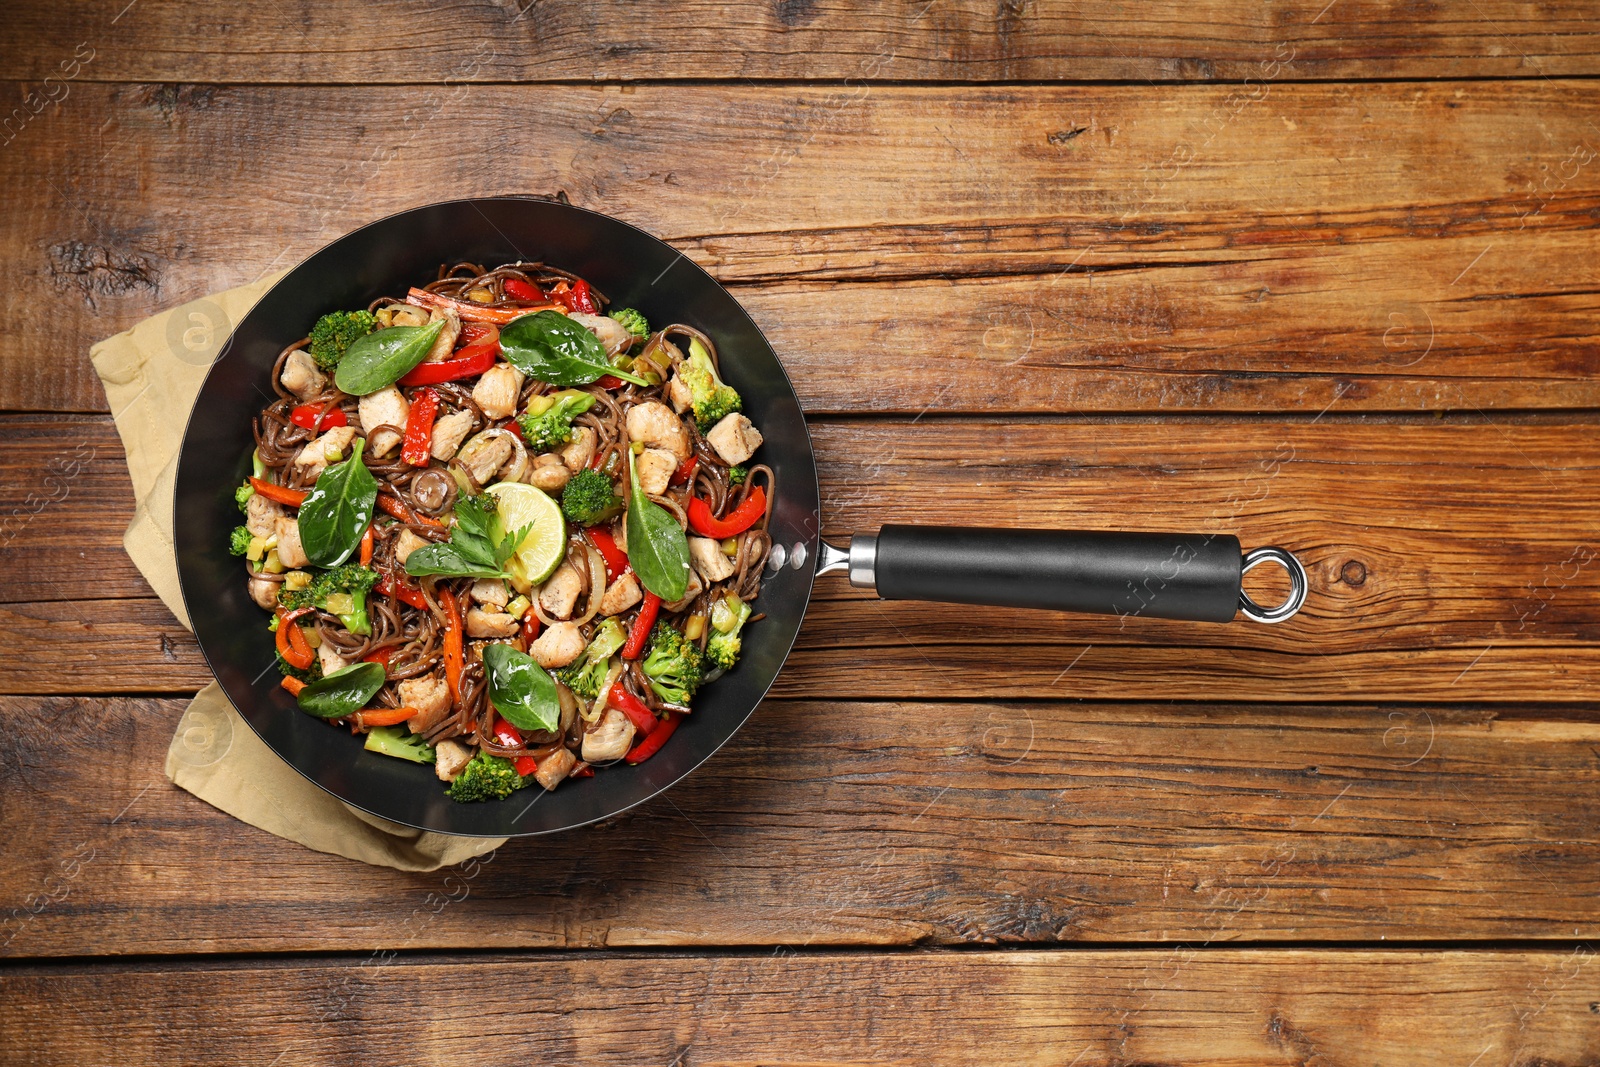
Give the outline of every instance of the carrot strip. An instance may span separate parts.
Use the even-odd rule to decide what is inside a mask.
[[[309,494],[303,491],[295,490],[280,486],[252,476],[249,480],[254,490],[269,500],[290,506],[299,506]]]

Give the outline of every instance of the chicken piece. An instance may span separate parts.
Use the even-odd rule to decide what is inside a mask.
[[[292,351],[287,358],[280,376],[280,381],[284,387],[302,400],[307,400],[325,391],[328,384],[328,377],[317,365],[308,351],[302,348]]]
[[[581,630],[575,623],[562,621],[547,627],[528,649],[529,653],[543,668],[550,669],[567,666],[582,654],[586,646]]]
[[[280,583],[258,578],[248,578],[248,591],[251,598],[259,607],[269,611],[275,611],[278,606],[277,594],[280,588]]]
[[[689,574],[684,597],[677,601],[670,604],[663,603],[662,609],[668,611],[681,611],[705,590],[705,585],[698,572],[691,567]]]
[[[304,446],[294,460],[295,465],[305,468],[310,476],[317,477],[330,463],[339,462],[355,437],[356,429],[348,425],[330,429]]]
[[[397,561],[403,566],[412,551],[432,543],[409,529],[403,529],[396,539],[394,554]]]
[[[714,539],[690,536],[688,540],[692,568],[710,582],[716,582],[731,576],[734,571],[734,563],[723,551],[720,543]]]
[[[565,779],[578,761],[571,751],[562,747],[537,765],[534,776],[537,782],[547,791],[555,789],[558,784]]]
[[[452,739],[446,739],[438,742],[435,747],[436,757],[436,775],[441,781],[452,782],[474,757],[474,751],[469,747]]]
[[[555,619],[568,619],[572,615],[582,588],[582,578],[570,564],[564,562],[541,586],[538,595],[538,602],[546,614]]]
[[[519,369],[508,363],[502,362],[495,365],[481,375],[472,392],[472,397],[488,419],[495,420],[506,418],[515,412],[525,376]]]
[[[425,326],[429,321],[429,310],[412,305],[400,303],[387,305],[374,313],[379,328],[386,328],[392,326]]]
[[[545,453],[538,457],[527,480],[537,488],[553,495],[560,493],[572,476],[560,455],[553,453]]]
[[[608,616],[620,614],[640,602],[643,596],[637,576],[630,571],[620,576],[607,588],[600,601],[599,613]]]
[[[476,579],[471,589],[472,599],[481,604],[490,605],[498,609],[503,609],[509,601],[509,593],[503,579],[497,578]]]
[[[614,356],[629,349],[632,345],[635,339],[628,329],[615,320],[607,316],[579,312],[569,313],[569,318],[589,329],[597,338],[605,348],[608,355]]]
[[[325,641],[316,649],[321,669],[324,677],[350,666],[351,661],[339,655],[335,649]]]
[[[467,443],[458,454],[457,459],[481,487],[491,483],[496,472],[512,457],[514,449],[511,443],[505,436],[497,434],[492,436],[482,432]]]
[[[607,708],[600,720],[588,729],[582,737],[581,754],[584,760],[592,763],[613,760],[625,756],[631,746],[635,730],[632,723],[624,713],[615,708]]]
[[[407,721],[410,732],[422,734],[442,722],[452,709],[450,693],[445,678],[439,674],[429,674],[399,682],[397,688],[401,706],[414,708],[417,714]]]
[[[359,419],[367,438],[367,451],[375,458],[385,457],[403,442],[403,431],[409,416],[410,404],[398,387],[390,386],[360,398],[358,409]],[[386,429],[374,431],[377,426],[397,426],[401,431]]]
[[[310,566],[310,561],[304,550],[299,533],[297,519],[284,515],[276,519],[276,533],[278,540],[276,551],[280,560],[286,568],[296,568]]]
[[[659,495],[666,490],[670,481],[680,464],[679,460],[671,453],[661,449],[647,448],[636,459],[637,472],[641,488],[648,495]]]
[[[648,401],[636,405],[627,412],[626,423],[629,440],[642,442],[647,448],[658,448],[671,453],[680,464],[691,455],[691,445],[688,431],[678,416],[666,405],[658,401]]]
[[[276,533],[276,520],[286,514],[284,507],[259,493],[253,493],[246,502],[246,527],[253,536],[269,539]]]
[[[432,309],[428,322],[442,321],[446,323],[425,357],[423,362],[435,362],[450,358],[461,331],[461,321],[458,313],[452,309]]]
[[[474,415],[468,410],[462,409],[437,419],[432,432],[431,441],[431,454],[437,460],[447,463],[456,455],[466,437],[470,434],[476,423]]]
[[[588,467],[594,458],[598,444],[598,434],[592,427],[586,426],[575,427],[572,439],[556,452],[573,475]]]
[[[693,397],[689,386],[682,380],[681,375],[675,372],[669,380],[666,389],[666,395],[672,406],[678,413],[685,413],[691,409]]]
[[[507,638],[515,636],[520,626],[520,621],[507,613],[486,611],[473,606],[467,613],[465,624],[467,636],[477,638]]]
[[[706,440],[729,465],[737,465],[745,463],[763,443],[763,437],[746,416],[736,412],[727,415],[705,434]]]

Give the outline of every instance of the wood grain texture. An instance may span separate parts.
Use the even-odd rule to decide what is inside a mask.
[[[708,765],[664,796],[594,828],[507,844],[490,861],[462,870],[408,875],[313,852],[237,822],[166,782],[161,767],[185,702],[153,699],[2,698],[0,720],[8,739],[0,791],[0,829],[11,843],[0,883],[0,952],[10,957],[327,950],[997,943],[1586,938],[1600,934],[1600,723],[1505,718],[1473,708],[1166,706],[1154,704],[768,702]],[[189,722],[194,762],[220,759],[232,736],[214,724]],[[329,744],[355,743],[329,729]]]
[[[608,957],[249,962],[222,969],[161,971],[147,965],[24,969],[0,975],[0,1056],[33,1064],[209,1062],[218,1047],[249,1048],[253,1061],[322,1064],[585,1062],[717,1064],[945,1064],[1106,1065],[1171,1063],[1263,1067],[1292,1063],[1504,1063],[1575,1064],[1591,1062],[1600,1047],[1591,1011],[1593,950],[1471,952],[1122,950],[1068,953],[785,955],[711,959]],[[65,1000],[74,1006],[46,1026],[36,1024]]]
[[[977,0],[906,0],[893,4],[792,2],[731,4],[710,0],[583,3],[471,0],[442,9],[418,0],[388,0],[358,5],[327,4],[305,9],[227,6],[215,0],[175,8],[140,4],[128,10],[76,0],[55,6],[32,0],[9,9],[13,39],[31,46],[6,50],[10,76],[35,79],[67,73],[93,80],[356,83],[672,79],[1194,80],[1260,78],[1264,60],[1292,55],[1296,77],[1311,78],[1587,75],[1600,71],[1600,40],[1590,7],[1572,0],[1531,6],[1500,0],[1483,0],[1467,12],[1395,3],[1243,7],[1220,0],[1192,3],[1163,0],[1133,9],[1084,7],[1058,3],[984,3]]]
[[[104,399],[85,358],[89,344],[162,309],[286,266],[357,224],[452,193],[555,192],[656,231],[727,282],[773,339],[811,413],[1027,411],[1319,411],[1337,396],[1343,411],[1482,410],[1595,406],[1600,264],[1591,251],[1600,199],[1600,101],[1584,81],[1055,87],[743,86],[333,88],[193,87],[83,84],[27,124],[0,158],[0,181],[30,208],[0,219],[0,253],[20,267],[2,299],[15,337],[0,353],[0,395],[23,410],[103,410]]]
[[[1247,547],[1279,543],[1302,555],[1313,587],[1303,614],[1281,626],[1198,624],[877,601],[833,578],[820,579],[800,639],[775,692],[787,697],[1172,699],[1199,700],[1591,701],[1600,693],[1600,554],[1592,518],[1600,496],[1600,459],[1592,420],[1583,418],[1351,419],[1331,413],[1320,420],[840,421],[814,421],[826,536],[840,538],[893,522],[927,522],[930,506],[949,524],[1237,532]],[[36,492],[45,503],[2,554],[29,597],[0,606],[0,645],[29,649],[28,657],[0,658],[0,693],[193,691],[210,679],[195,643],[149,593],[120,552],[120,529],[131,511],[130,491],[109,469],[120,448],[107,417],[10,416],[0,422],[0,470],[18,472],[0,503]],[[49,470],[87,452],[95,459],[51,491]],[[1267,603],[1274,590],[1252,575],[1250,587]]]

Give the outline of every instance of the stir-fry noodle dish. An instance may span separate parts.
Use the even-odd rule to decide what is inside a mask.
[[[262,640],[274,641],[282,683],[302,711],[359,735],[372,753],[432,766],[449,797],[462,802],[500,800],[529,785],[547,790],[612,766],[649,760],[691,712],[697,690],[737,667],[743,629],[762,618],[755,604],[767,555],[773,472],[759,463],[760,432],[742,412],[741,396],[723,380],[715,340],[688,323],[653,326],[637,309],[617,308],[582,278],[545,264],[521,262],[490,269],[469,262],[441,268],[435,281],[360,308],[306,316],[307,335],[282,351],[271,373],[276,398],[254,417],[253,473],[235,490],[241,517],[228,548],[242,559],[249,597],[266,612]]]

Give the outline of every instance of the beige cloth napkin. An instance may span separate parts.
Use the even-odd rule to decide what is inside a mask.
[[[180,594],[173,542],[175,468],[187,418],[173,415],[190,411],[209,368],[235,324],[279,278],[280,274],[164,312],[92,347],[91,355],[124,445],[136,500],[135,516],[123,540],[128,554],[159,596],[187,628],[190,624]],[[406,871],[429,871],[459,863],[499,847],[505,840],[461,837],[409,829],[354,810],[306,780],[261,741],[214,682],[199,693],[183,715],[168,751],[165,773],[178,786],[244,822],[316,850]]]

